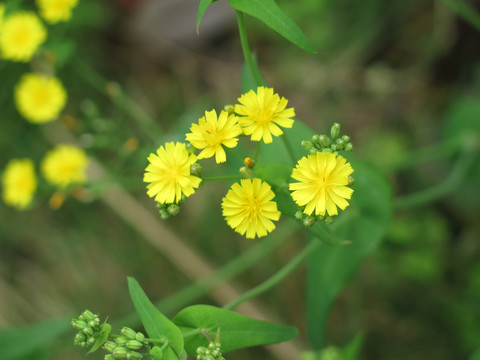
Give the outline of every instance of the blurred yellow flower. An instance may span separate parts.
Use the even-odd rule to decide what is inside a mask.
[[[288,102],[284,97],[280,98],[278,94],[276,94],[272,88],[258,87],[256,94],[252,89],[247,93],[242,95],[238,100],[240,104],[235,104],[235,113],[241,116],[238,121],[243,130],[246,135],[251,135],[251,141],[259,141],[263,139],[264,143],[272,143],[272,135],[279,136],[284,134],[280,127],[292,128],[294,120],[290,119],[296,115],[293,108],[286,108]]]
[[[49,183],[62,188],[74,183],[84,183],[86,180],[86,169],[88,165],[88,159],[84,150],[72,145],[62,144],[57,146],[46,154],[41,163],[41,170],[42,174]]]
[[[17,108],[20,113],[24,118],[33,123],[43,123],[56,120],[63,109],[67,99],[67,94],[62,84],[57,78],[47,76],[40,74],[30,73],[22,76],[20,81],[15,88],[15,100]]]
[[[39,46],[46,40],[47,34],[46,30],[39,17],[32,12],[19,12],[8,16],[3,21],[0,36],[0,50],[1,56],[5,59],[21,62],[28,62],[32,57]]]
[[[2,184],[3,188],[2,195],[3,201],[8,205],[16,208],[20,210],[25,209],[31,202],[37,186],[37,181],[34,169],[34,163],[29,159],[14,159],[9,161],[2,176]]]
[[[145,170],[143,181],[150,183],[147,187],[147,193],[149,197],[155,197],[155,201],[162,204],[167,203],[177,203],[182,199],[182,194],[187,197],[195,193],[194,189],[199,187],[202,180],[198,177],[191,175],[191,165],[198,161],[195,155],[188,152],[184,143],[176,142],[169,142],[157,149],[156,154],[151,153],[148,158],[149,164]]]
[[[349,182],[349,176],[354,170],[344,157],[329,153],[317,152],[299,160],[291,175],[298,182],[289,184],[289,189],[293,191],[291,195],[294,201],[300,206],[305,206],[304,213],[310,215],[315,211],[315,215],[320,215],[324,216],[327,211],[330,216],[338,215],[337,206],[343,210],[350,204],[345,199],[350,199],[354,191],[348,186]]]
[[[272,220],[278,221],[281,213],[278,211],[276,202],[271,201],[275,196],[269,184],[257,178],[252,179],[242,179],[241,184],[234,183],[223,199],[222,203],[223,215],[231,228],[242,235],[246,234],[246,238],[262,237],[273,231],[275,226]]]
[[[39,13],[48,23],[53,24],[60,22],[64,22],[70,20],[72,14],[72,10],[77,4],[79,0],[37,0],[37,5],[39,8]]]
[[[243,133],[237,122],[237,117],[234,115],[230,115],[225,111],[221,111],[217,120],[217,114],[215,110],[210,111],[206,111],[204,117],[200,118],[198,124],[192,124],[191,129],[191,133],[186,134],[186,138],[196,149],[203,149],[198,156],[198,159],[209,158],[215,155],[216,163],[221,163],[226,161],[226,155],[223,146],[230,148],[236,147],[238,140],[238,136]]]

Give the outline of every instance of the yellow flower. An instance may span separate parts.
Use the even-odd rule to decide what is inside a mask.
[[[209,158],[215,155],[216,163],[221,163],[226,161],[226,155],[223,146],[230,148],[235,147],[239,141],[237,137],[243,133],[237,122],[237,117],[234,115],[230,115],[225,111],[221,111],[217,121],[217,112],[213,110],[211,111],[206,111],[204,117],[200,118],[198,124],[192,124],[191,129],[191,133],[186,134],[186,138],[196,149],[203,149],[198,156],[198,159]]]
[[[279,136],[284,133],[279,127],[292,128],[294,120],[290,119],[296,115],[293,108],[286,108],[288,102],[284,97],[280,98],[278,94],[276,94],[272,88],[258,87],[256,94],[252,89],[247,93],[242,95],[238,100],[241,105],[235,104],[235,113],[241,116],[238,121],[243,130],[246,135],[251,135],[251,141],[260,141],[262,138],[265,143],[272,143],[272,135]]]
[[[33,56],[40,44],[41,44],[46,40],[47,34],[46,30],[39,17],[32,12],[20,12],[9,16],[3,20],[3,22],[0,34],[0,51],[3,58],[15,61],[24,62],[28,62]]]
[[[331,153],[317,152],[299,160],[291,175],[291,177],[300,182],[289,184],[289,189],[294,190],[291,195],[294,201],[300,206],[305,206],[304,213],[310,215],[315,211],[315,215],[320,215],[324,216],[327,211],[330,216],[338,215],[337,206],[343,210],[350,204],[345,199],[350,199],[354,189],[348,188],[349,180],[349,176],[354,171],[350,163],[346,163],[346,159],[341,156],[337,156]]]
[[[14,207],[20,210],[25,209],[31,202],[37,186],[37,181],[34,169],[34,163],[29,159],[14,159],[9,161],[2,176],[2,180],[3,190],[2,194],[3,200],[7,205]]]
[[[169,142],[157,149],[156,154],[151,153],[148,158],[149,164],[145,170],[143,181],[150,183],[147,187],[147,194],[151,197],[155,197],[155,201],[162,204],[167,203],[177,203],[182,199],[182,194],[187,197],[195,193],[194,189],[200,186],[201,178],[191,175],[191,165],[197,161],[197,157],[187,151],[185,143],[175,142],[177,143]]]
[[[62,188],[74,183],[84,183],[86,180],[86,169],[88,165],[88,159],[84,150],[72,145],[60,144],[46,154],[41,164],[41,170],[43,175],[48,182]]]
[[[56,120],[64,107],[67,99],[67,94],[61,82],[56,78],[38,74],[30,73],[22,76],[20,81],[15,88],[15,100],[17,108],[21,115],[29,121],[33,123],[43,123]]]
[[[272,220],[278,221],[281,213],[278,211],[276,202],[271,201],[275,195],[271,189],[270,185],[257,178],[252,179],[242,179],[240,184],[234,183],[223,199],[222,203],[223,215],[231,228],[242,235],[246,234],[246,238],[262,237],[273,231],[275,226]]]
[[[48,23],[53,24],[63,21],[64,22],[70,20],[72,14],[72,10],[77,4],[79,0],[37,0],[37,5],[39,8],[39,13]]]

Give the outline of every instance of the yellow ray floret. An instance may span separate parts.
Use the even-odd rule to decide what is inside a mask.
[[[25,209],[31,202],[37,186],[37,181],[33,162],[29,159],[14,159],[9,161],[2,176],[2,196],[4,203],[20,210]]]
[[[151,197],[155,197],[155,201],[162,203],[177,203],[182,199],[182,194],[187,197],[195,193],[194,189],[199,187],[202,180],[198,177],[191,175],[191,165],[197,161],[197,157],[187,151],[184,143],[176,142],[169,142],[157,149],[156,154],[150,154],[148,158],[149,164],[145,170],[143,181],[149,183],[147,194]]]
[[[257,178],[252,179],[242,179],[240,183],[234,183],[223,199],[222,203],[223,215],[231,228],[242,235],[246,234],[246,238],[262,237],[273,231],[275,226],[272,220],[279,221],[280,213],[277,209],[277,204],[272,200],[275,196],[269,184]]]
[[[39,46],[46,40],[47,34],[46,30],[39,17],[32,12],[19,12],[4,18],[1,26],[0,37],[0,51],[2,58],[20,62],[29,62]]]
[[[300,181],[298,182],[289,184],[289,189],[294,191],[290,194],[298,206],[305,206],[304,213],[310,215],[315,211],[315,215],[320,215],[324,216],[327,211],[330,216],[338,215],[337,205],[340,209],[344,210],[349,204],[346,200],[351,198],[353,191],[349,186],[349,177],[354,171],[350,164],[341,156],[337,156],[331,153],[326,153],[318,152],[299,160],[291,175],[293,179]]]
[[[276,94],[272,88],[258,87],[256,94],[252,89],[247,93],[242,95],[238,100],[240,104],[235,104],[235,113],[240,116],[239,123],[246,135],[251,135],[251,141],[258,141],[262,140],[266,143],[272,143],[272,135],[279,136],[283,134],[281,127],[290,129],[293,125],[295,113],[293,108],[286,108],[288,102],[284,97],[280,98],[278,94]]]
[[[33,123],[43,123],[55,120],[63,109],[67,99],[67,94],[62,84],[57,78],[33,73],[23,75],[20,81],[15,88],[15,101],[17,109],[24,118]]]
[[[208,158],[215,156],[216,163],[221,163],[226,161],[226,155],[223,146],[230,148],[237,146],[238,140],[238,136],[243,133],[237,122],[237,118],[234,114],[230,115],[223,109],[217,119],[217,114],[215,110],[210,111],[206,111],[204,117],[200,118],[198,124],[192,124],[190,129],[191,133],[186,134],[186,139],[196,148],[202,150],[197,159]]]
[[[74,183],[83,183],[87,180],[86,173],[86,169],[88,165],[88,158],[84,150],[78,147],[71,145],[62,144],[57,146],[46,154],[41,163],[41,170],[42,174],[48,182],[62,188]]]
[[[52,24],[60,22],[64,22],[70,20],[72,14],[72,10],[77,4],[79,0],[37,0],[37,5],[39,8],[39,13],[48,23]]]

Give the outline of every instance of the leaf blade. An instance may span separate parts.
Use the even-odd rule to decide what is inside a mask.
[[[316,52],[308,39],[300,29],[278,6],[274,0],[229,0],[230,5],[237,10],[248,14],[258,19],[264,23],[269,27],[305,51],[314,54]]]

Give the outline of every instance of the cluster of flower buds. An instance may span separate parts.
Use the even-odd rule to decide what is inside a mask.
[[[310,153],[313,154],[319,151],[321,152],[332,153],[338,156],[338,152],[342,150],[348,152],[353,151],[353,146],[348,135],[344,135],[340,136],[340,124],[335,123],[331,126],[330,137],[326,135],[320,135],[316,134],[312,136],[311,140],[302,140],[301,146]]]
[[[308,228],[314,225],[316,221],[322,221],[326,223],[326,224],[330,224],[333,223],[334,219],[332,216],[324,215],[325,216],[319,215],[318,216],[305,214],[300,210],[295,213],[295,218],[300,221],[302,221],[304,226]]]
[[[198,347],[196,350],[196,355],[197,353],[196,359],[199,360],[224,360],[226,359],[222,356],[221,349],[221,344],[218,342],[209,342],[209,343],[208,347]]]
[[[100,320],[98,315],[94,314],[90,310],[86,310],[77,318],[72,319],[71,324],[73,328],[80,331],[75,335],[74,344],[79,346],[86,347],[90,346],[94,344],[97,336],[100,329]]]
[[[156,206],[162,219],[168,219],[169,217],[177,215],[180,211],[180,206],[181,205],[172,203],[173,204],[163,204],[157,203]]]
[[[136,351],[141,349],[148,344],[143,333],[134,331],[133,329],[127,327],[123,327],[121,331],[121,335],[115,338],[115,341],[106,341],[102,348],[110,354],[105,355],[105,360],[123,359],[131,360],[135,360],[142,359],[144,355]]]

